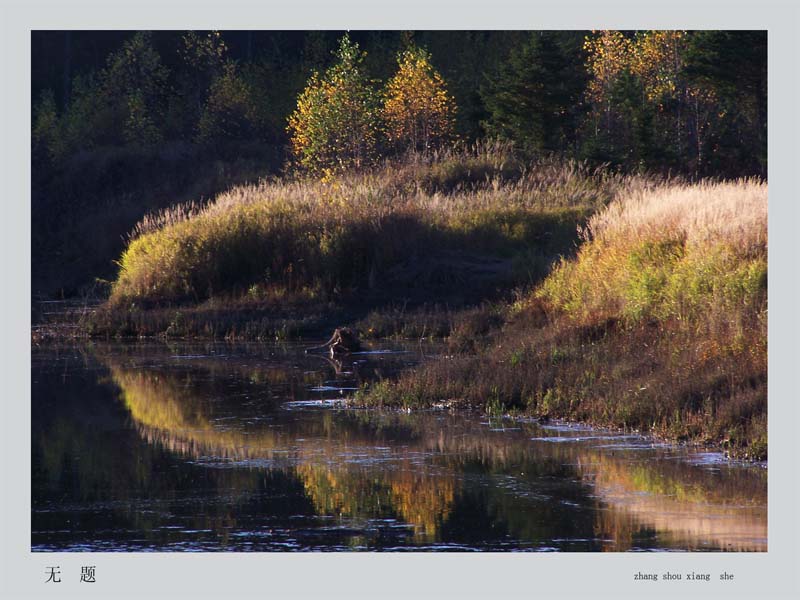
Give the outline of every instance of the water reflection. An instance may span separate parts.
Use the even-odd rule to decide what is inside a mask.
[[[583,475],[591,481],[598,496],[614,510],[599,511],[597,524],[598,530],[613,536],[617,546],[631,546],[630,532],[637,523],[642,523],[659,532],[664,540],[671,545],[695,549],[710,547],[731,550],[767,550],[766,472],[762,471],[763,477],[754,477],[743,469],[734,470],[723,477],[709,470],[695,467],[687,471],[686,464],[662,458],[656,469],[636,461],[621,459],[601,453],[594,453],[589,464],[580,468]]]
[[[654,447],[639,438],[610,436],[573,428],[543,428],[531,422],[488,421],[476,415],[424,412],[410,414],[325,407],[349,394],[363,380],[385,376],[418,360],[415,352],[356,357],[334,366],[291,347],[107,347],[82,355],[73,350],[65,356],[38,355],[34,361],[33,548],[257,550],[308,549],[482,549],[585,550],[682,549],[766,550],[766,470],[687,460],[686,452]]]

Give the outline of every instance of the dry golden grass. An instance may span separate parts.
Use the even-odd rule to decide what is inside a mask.
[[[732,316],[751,309],[758,311],[766,303],[767,249],[767,184],[753,179],[724,183],[674,184],[649,190],[624,193],[606,208],[591,217],[582,235],[586,242],[581,248],[575,261],[562,261],[537,293],[553,306],[585,322],[622,317],[631,320],[646,318],[721,318],[730,322]]]
[[[732,182],[687,184],[674,184],[647,190],[639,190],[624,195],[591,218],[586,231],[587,237],[608,242],[623,240],[628,243],[653,239],[684,239],[689,245],[700,245],[712,242],[723,242],[741,251],[755,251],[767,249],[767,183],[757,180],[747,179]]]

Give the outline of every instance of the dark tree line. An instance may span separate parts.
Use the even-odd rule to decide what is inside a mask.
[[[412,40],[419,47],[426,48],[456,101],[456,131],[464,142],[488,136],[509,139],[525,155],[555,154],[613,164],[625,169],[671,170],[692,175],[766,175],[766,32],[734,31],[674,32],[483,32],[479,31],[393,32],[352,32],[351,36],[366,53],[363,69],[374,79],[388,81],[396,67],[396,55]],[[75,155],[111,147],[162,148],[165,143],[180,142],[217,152],[262,144],[281,148],[287,145],[286,123],[311,72],[329,67],[343,32],[312,31],[308,32],[87,32],[33,32],[32,93],[35,102],[33,128],[34,159],[43,170]]]

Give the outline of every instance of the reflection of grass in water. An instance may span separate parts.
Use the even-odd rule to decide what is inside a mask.
[[[344,438],[348,446],[355,445],[360,452],[377,454],[374,437],[367,431],[365,441],[354,440],[354,432],[343,430],[340,423],[326,412],[319,427],[326,437],[310,440],[297,448],[295,457],[301,462],[295,469],[318,512],[322,514],[375,518],[396,515],[414,526],[415,539],[430,541],[435,539],[442,520],[446,518],[453,500],[455,485],[452,477],[436,476],[418,472],[419,466],[407,464],[398,471],[376,473],[374,468],[361,468],[350,465],[331,467],[325,457],[336,457]],[[112,378],[121,389],[123,401],[146,439],[181,453],[198,456],[208,453],[229,457],[266,458],[273,456],[275,450],[285,450],[291,436],[281,436],[271,429],[258,429],[245,434],[235,430],[221,430],[213,426],[208,413],[210,409],[190,393],[193,389],[174,376],[111,366]]]
[[[594,473],[597,482],[615,486],[635,492],[645,492],[650,495],[668,497],[676,501],[704,505],[764,505],[766,496],[766,471],[750,469],[730,470],[724,479],[716,476],[713,472],[699,467],[691,467],[676,461],[658,461],[655,465],[648,463],[633,462],[598,452],[590,452],[587,458],[586,469]]]
[[[295,469],[319,513],[374,518],[395,515],[414,526],[415,539],[430,541],[435,539],[442,520],[446,519],[455,494],[454,478],[418,472],[419,466],[407,464],[402,468],[377,474],[374,468],[360,468],[350,465],[331,468],[324,457],[335,457],[340,448],[340,439],[347,439],[347,445],[356,444],[360,452],[375,453],[374,437],[365,431],[366,441],[353,440],[353,431],[343,431],[331,414],[325,414],[320,427],[327,437],[303,444],[297,451],[301,464]],[[191,387],[182,383],[178,377],[111,366],[112,378],[122,390],[122,398],[134,421],[142,427],[141,432],[149,441],[156,441],[173,450],[198,455],[210,451],[223,456],[269,457],[275,449],[282,450],[288,441],[268,429],[258,429],[245,435],[238,431],[216,429],[210,422],[206,406],[191,394]]]
[[[599,453],[591,453],[581,459],[583,476],[592,479],[596,491],[608,508],[597,511],[595,527],[598,536],[613,539],[611,550],[625,550],[633,546],[636,536],[649,529],[663,538],[674,540],[678,545],[693,548],[708,547],[709,543],[723,549],[748,550],[766,550],[767,527],[765,478],[754,476],[752,471],[730,472],[724,480],[703,469],[661,461],[657,466],[634,463]]]
[[[121,399],[135,421],[153,440],[159,439],[173,449],[185,448],[187,452],[198,454],[201,449],[210,454],[229,457],[270,457],[273,450],[283,450],[292,440],[275,428],[263,427],[232,428],[214,424],[213,403],[204,399],[207,393],[202,386],[208,384],[207,380],[194,381],[191,374],[127,368],[110,364],[113,382],[121,389]],[[321,421],[315,424],[315,434],[329,437],[333,434],[330,415],[323,415]],[[261,372],[268,377],[278,369]]]
[[[174,502],[191,484],[186,472],[170,468],[175,463],[156,445],[133,443],[135,435],[124,428],[125,414],[117,405],[108,403],[108,389],[101,378],[99,387],[93,382],[76,377],[66,384],[45,374],[39,380],[40,390],[58,390],[62,400],[48,417],[36,420],[32,432],[32,507],[47,505],[48,511],[36,511],[32,517],[32,544],[110,542],[111,538],[121,545],[131,540],[131,532],[136,532],[132,545],[138,548],[147,544],[162,545],[185,540],[181,531],[161,529],[166,516],[184,508]],[[230,495],[230,490],[236,490],[231,503],[212,503],[186,511],[182,523],[188,529],[212,531],[204,536],[207,541],[226,543],[227,531],[236,526],[237,506],[248,501],[249,493],[264,485],[264,475],[251,470],[221,470],[197,481],[203,488]],[[80,527],[68,535],[58,532],[63,526],[64,513],[71,514],[80,510]],[[162,414],[174,414],[175,404]]]
[[[149,441],[157,441],[171,450],[197,455],[203,455],[209,453],[227,457],[247,457],[257,453],[264,456],[279,445],[278,435],[272,429],[263,429],[245,434],[241,430],[215,428],[210,419],[210,409],[195,395],[188,379],[182,380],[177,376],[111,366],[112,378],[121,390],[121,397],[135,423],[141,428],[140,432]]]
[[[324,412],[318,421],[303,424],[311,430],[277,430],[265,427],[246,432],[213,427],[210,407],[181,376],[112,366],[112,378],[122,388],[124,401],[144,437],[189,457],[211,455],[241,458],[273,458],[277,452],[291,447],[292,466],[285,469],[297,475],[317,513],[361,519],[397,518],[413,526],[415,542],[422,543],[440,539],[454,510],[466,494],[479,495],[481,505],[513,536],[526,541],[591,528],[591,522],[571,525],[562,518],[569,513],[537,504],[536,514],[531,514],[531,501],[494,485],[485,490],[466,490],[455,475],[467,471],[483,472],[488,477],[517,477],[522,466],[530,482],[540,477],[574,479],[574,468],[563,465],[580,464],[579,470],[592,484],[609,508],[594,515],[597,537],[612,537],[611,550],[630,548],[643,529],[648,527],[694,546],[707,539],[721,546],[737,542],[739,549],[748,549],[747,543],[729,539],[734,534],[766,537],[766,518],[758,512],[764,505],[765,481],[749,470],[717,477],[704,470],[673,461],[632,462],[577,444],[528,445],[532,424],[519,424],[525,431],[515,436],[472,427],[464,428],[467,421],[451,414],[443,421],[423,413],[411,415],[362,411],[342,413]],[[391,468],[386,468],[385,439],[404,439],[405,452],[430,454],[431,463],[420,464],[404,454],[391,455]],[[730,505],[753,506],[751,519],[742,523]],[[342,462],[342,452],[363,454],[361,464]],[[722,528],[708,528],[707,521],[717,518]],[[298,434],[305,438],[301,444],[293,443]],[[575,501],[581,502],[583,492],[576,491]]]
[[[185,393],[178,386],[173,378],[149,372],[129,370],[111,367],[112,378],[122,391],[121,397],[124,404],[136,422],[148,426],[168,430],[197,429],[201,430],[210,429],[211,426],[200,410],[192,410],[192,403],[188,402]]]

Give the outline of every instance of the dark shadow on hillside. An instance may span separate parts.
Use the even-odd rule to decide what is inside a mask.
[[[208,199],[233,186],[251,182],[278,170],[283,161],[282,151],[277,146],[234,143],[211,150],[185,142],[171,142],[157,148],[113,147],[81,152],[58,166],[34,161],[32,175],[31,239],[32,261],[32,296],[43,298],[66,298],[96,293],[95,279],[112,280],[117,269],[114,262],[124,250],[126,236],[146,214],[178,203]]]

